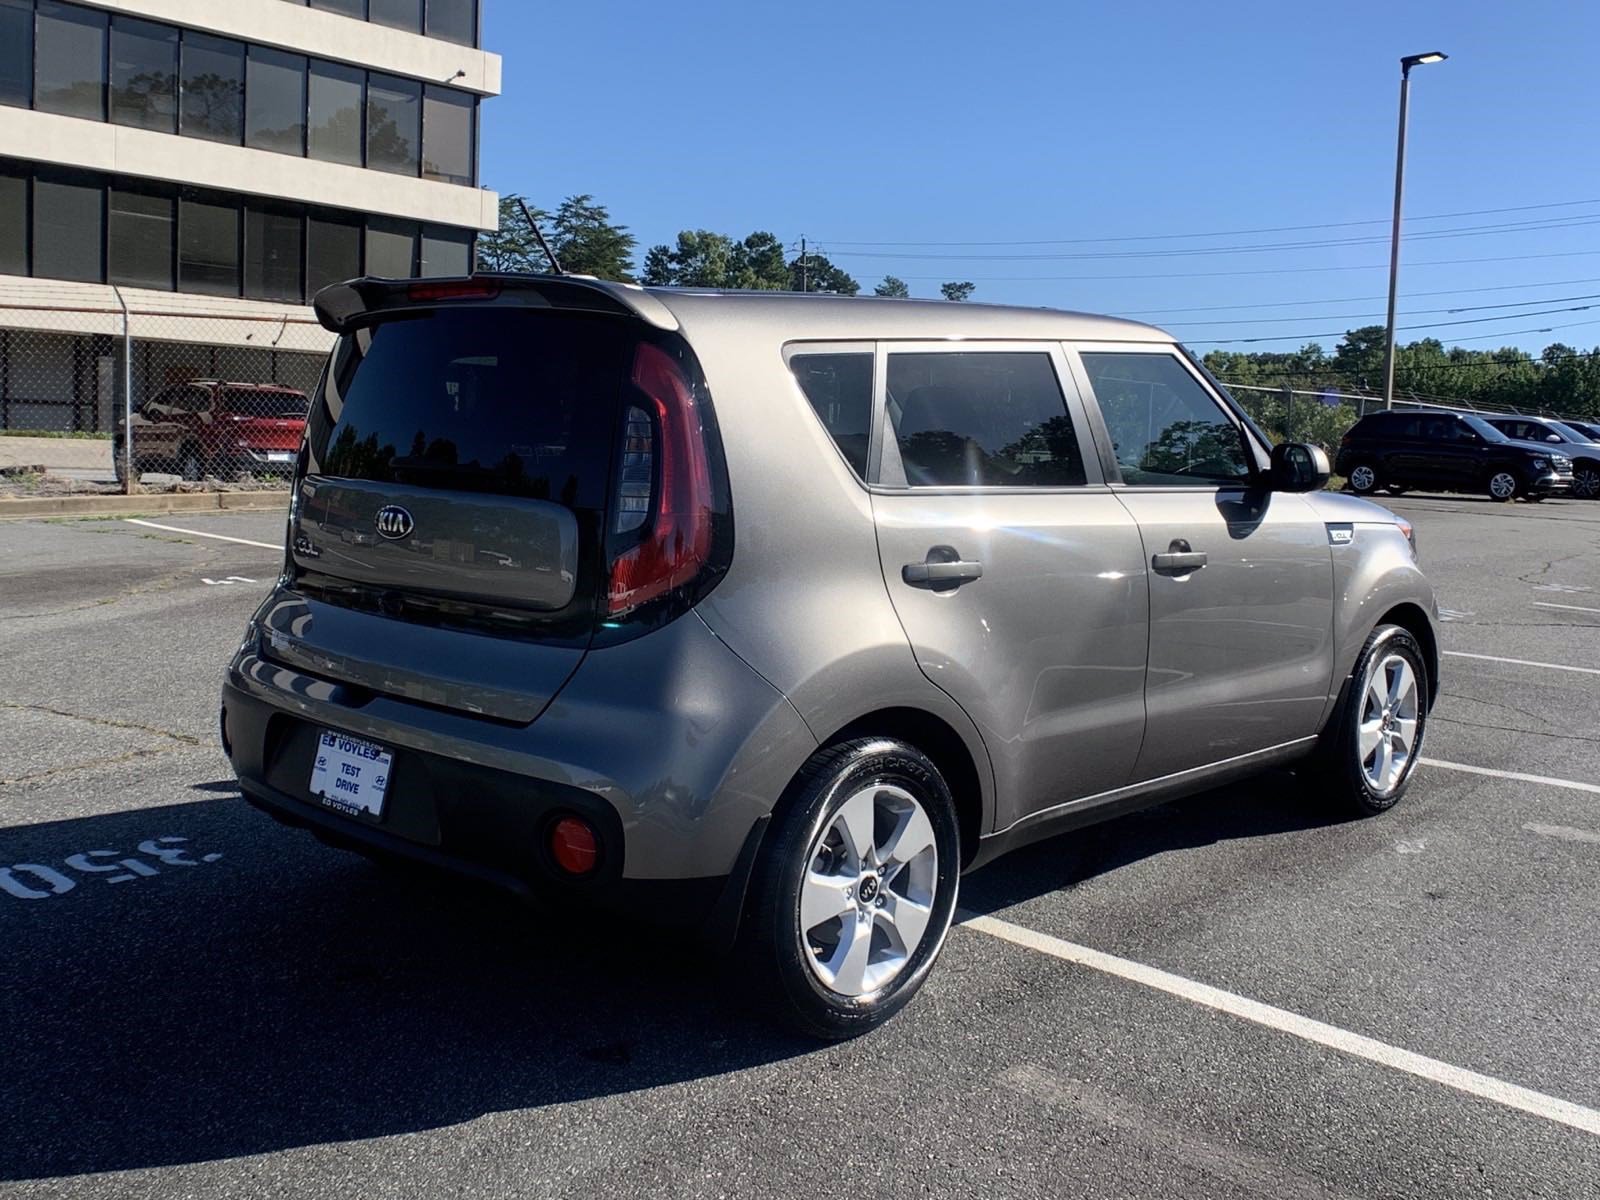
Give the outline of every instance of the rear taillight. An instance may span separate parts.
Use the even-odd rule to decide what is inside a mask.
[[[611,564],[606,601],[607,615],[616,618],[693,581],[711,561],[717,504],[701,412],[688,377],[671,355],[653,344],[641,343],[635,355],[631,379],[647,402],[627,409],[622,463],[613,504],[613,534],[645,529],[641,541],[616,555]]]

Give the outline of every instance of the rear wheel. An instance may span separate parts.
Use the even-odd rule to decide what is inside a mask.
[[[758,985],[770,995],[785,1018],[807,1033],[832,1040],[859,1035],[883,1023],[909,1001],[922,984],[940,952],[954,912],[960,873],[960,840],[954,803],[944,779],[929,759],[908,744],[888,739],[859,739],[819,751],[799,774],[786,807],[774,826],[756,883],[754,912],[747,932]]]
[[[1369,495],[1379,487],[1379,479],[1376,465],[1370,462],[1362,462],[1353,466],[1347,478],[1352,491],[1359,495]]]
[[[1406,790],[1422,749],[1427,715],[1429,682],[1425,656],[1413,635],[1401,626],[1386,623],[1371,633],[1357,661],[1349,687],[1323,741],[1321,766],[1326,789],[1341,803],[1367,816],[1393,808]]]
[[[1491,499],[1500,502],[1508,502],[1515,498],[1520,489],[1520,484],[1514,473],[1506,470],[1497,470],[1492,472],[1487,482],[1487,492]]]
[[[191,444],[185,446],[180,452],[178,463],[180,477],[186,481],[199,481],[204,475],[204,466],[197,447]]]

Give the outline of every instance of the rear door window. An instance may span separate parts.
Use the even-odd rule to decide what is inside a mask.
[[[377,482],[554,501],[568,508],[598,510],[605,507],[616,404],[631,346],[621,325],[599,318],[504,308],[465,307],[416,318],[390,318],[340,341],[309,436],[313,474]]]
[[[906,481],[910,486],[1053,487],[1084,485],[1086,478],[1082,448],[1049,353],[1043,351],[947,352],[891,352],[887,354],[886,397],[890,421]]]
[[[789,355],[789,366],[808,401],[842,455],[860,478],[866,479],[869,447],[873,381],[873,351],[867,347],[859,351],[814,353],[802,350]]]
[[[1180,486],[1244,483],[1252,474],[1239,425],[1173,355],[1164,353],[1128,353],[1085,351],[1080,356],[1103,415],[1123,481],[1129,485]]]
[[[222,396],[222,406],[229,411],[265,418],[304,418],[308,413],[308,399],[298,392],[268,390],[226,389]]]

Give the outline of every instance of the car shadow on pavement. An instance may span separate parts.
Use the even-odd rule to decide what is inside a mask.
[[[0,1008],[0,1180],[20,1180],[213,1160],[437,1128],[493,1112],[551,1105],[729,1072],[822,1049],[729,999],[727,979],[683,938],[586,925],[577,917],[547,918],[500,894],[422,873],[382,869],[277,825],[234,797],[0,830],[0,865],[37,864],[74,883],[70,891],[52,895],[47,875],[15,870],[9,881],[37,899],[0,891]],[[133,858],[151,872],[82,873],[65,860],[73,856],[94,868]],[[135,850],[143,843],[197,865],[168,864]]]
[[[729,1073],[788,1058],[847,1053],[789,1034],[741,999],[731,971],[684,938],[591,923],[574,914],[542,915],[498,894],[451,879],[378,867],[272,823],[239,800],[204,784],[192,803],[0,830],[0,865],[13,871],[0,901],[0,1036],[7,1086],[0,1093],[0,1180],[20,1180],[201,1162],[438,1128],[491,1113],[560,1104]],[[963,907],[989,912],[1168,850],[1327,822],[1269,782],[1193,798],[1024,849],[966,882]],[[72,886],[55,895],[49,871]]]

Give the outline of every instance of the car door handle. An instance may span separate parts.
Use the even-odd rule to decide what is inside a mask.
[[[1206,553],[1193,551],[1188,542],[1181,539],[1174,539],[1170,545],[1168,552],[1155,554],[1152,558],[1152,567],[1157,573],[1168,574],[1183,574],[1206,567],[1208,559]]]
[[[903,564],[901,573],[903,581],[912,586],[925,587],[953,587],[982,577],[983,571],[981,562],[960,559],[951,547],[933,547],[926,561]]]

